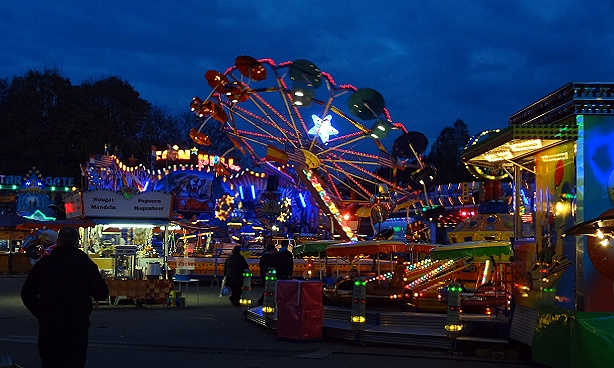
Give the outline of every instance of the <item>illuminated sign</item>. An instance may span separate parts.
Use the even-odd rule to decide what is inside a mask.
[[[215,155],[211,155],[203,153],[199,153],[197,149],[179,149],[175,145],[171,150],[155,151],[155,162],[162,161],[170,162],[181,161],[191,161],[195,157],[199,168],[208,167],[208,166],[212,167],[221,162],[231,170],[235,171],[239,171],[241,170],[240,166],[234,164],[234,159],[230,157],[228,158],[220,157]]]
[[[46,178],[41,178],[41,182],[48,186],[66,186],[70,187],[74,186],[74,178],[68,177],[44,177]],[[0,175],[0,185],[23,185],[27,180],[21,176],[15,175]]]
[[[240,166],[234,164],[234,158],[229,158],[227,159],[222,157],[199,153],[197,157],[198,157],[198,167],[200,168],[208,166],[214,166],[220,162],[225,165],[230,169],[234,171],[238,171],[241,169]]]
[[[195,259],[193,258],[183,257],[179,257],[175,259],[176,261],[176,269],[179,270],[194,270],[195,268]]]
[[[191,160],[192,150],[188,149],[180,149],[175,145],[171,150],[155,151],[156,157],[156,161],[168,160],[169,161],[178,161],[176,160],[182,161]]]
[[[83,212],[82,201],[80,192],[75,192],[67,195],[64,199],[64,204],[66,216],[67,219],[74,218],[78,218],[84,216]]]
[[[544,155],[541,156],[541,161],[544,162],[549,162],[561,160],[566,160],[570,157],[569,156],[568,152],[559,152],[559,153]]]
[[[147,192],[137,193],[127,198],[127,197],[118,192],[107,190],[95,190],[82,193],[82,201],[83,215],[94,218],[128,218],[169,219],[172,208],[172,195],[164,192]],[[77,206],[75,202],[72,202],[71,210],[75,210]]]

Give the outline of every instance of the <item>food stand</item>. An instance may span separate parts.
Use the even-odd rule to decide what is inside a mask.
[[[105,274],[111,299],[116,302],[121,299],[166,301],[173,284],[166,274],[146,275],[147,265],[158,262],[160,269],[167,269],[168,233],[174,226],[170,221],[172,206],[172,194],[154,191],[146,192],[137,192],[126,188],[122,191],[98,190],[72,193],[65,198],[66,218],[86,218],[93,222],[93,226],[86,229],[83,238],[84,250]]]

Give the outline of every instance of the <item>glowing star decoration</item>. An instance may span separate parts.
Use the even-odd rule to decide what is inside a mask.
[[[215,214],[216,218],[222,221],[226,221],[229,217],[230,213],[234,210],[234,197],[225,194],[216,201]]]
[[[292,203],[291,199],[288,197],[284,197],[280,204],[280,212],[278,218],[277,216],[277,220],[281,222],[285,222],[289,219],[291,215]]]
[[[329,140],[330,135],[336,135],[340,132],[331,125],[332,115],[327,115],[323,120],[316,115],[312,115],[312,119],[314,123],[314,127],[311,128],[308,132],[309,135],[318,135],[325,145]]]

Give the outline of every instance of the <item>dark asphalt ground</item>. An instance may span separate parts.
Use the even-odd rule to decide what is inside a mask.
[[[497,359],[477,357],[473,354],[463,354],[393,345],[357,345],[349,341],[324,338],[320,341],[308,342],[279,340],[274,333],[257,324],[244,320],[241,308],[233,307],[226,297],[219,298],[218,289],[202,282],[199,287],[199,304],[196,295],[197,288],[191,284],[187,298],[186,307],[168,307],[160,305],[148,305],[139,308],[133,305],[101,305],[92,313],[87,368],[223,367],[244,368],[266,367],[270,368],[309,367],[356,367],[469,368],[504,367],[514,368],[543,366],[532,362],[526,352],[521,352],[519,359]],[[36,344],[37,322],[22,304],[19,295],[25,276],[1,275],[0,280],[0,358],[10,356],[13,363],[25,368],[40,367]],[[263,288],[256,287],[252,293],[259,295]]]

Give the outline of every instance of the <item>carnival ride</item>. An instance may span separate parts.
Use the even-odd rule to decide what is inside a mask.
[[[367,277],[366,290],[368,300],[397,304],[419,311],[428,312],[445,312],[447,308],[447,287],[452,282],[459,282],[463,285],[471,285],[463,289],[464,300],[462,306],[466,312],[489,314],[507,310],[512,287],[511,274],[511,249],[509,241],[478,241],[444,246],[437,244],[398,244],[392,241],[372,241],[364,245],[351,243],[332,245],[327,248],[327,255],[332,256],[357,257],[370,255],[371,269],[364,270],[359,263],[356,276],[363,275]],[[323,287],[324,297],[331,303],[346,304],[350,302],[352,297],[352,287],[351,276],[347,276]],[[429,258],[411,262],[405,261],[402,257],[411,245],[421,247],[413,250],[430,254]],[[380,260],[380,255],[387,255]]]
[[[356,236],[340,213],[340,208],[351,201],[372,202],[374,217],[386,217],[391,207],[386,202],[405,199],[416,195],[416,189],[398,187],[389,169],[382,175],[377,169],[382,167],[403,169],[410,167],[415,170],[415,178],[434,178],[434,169],[422,163],[419,157],[424,147],[411,147],[412,138],[405,137],[409,133],[401,123],[394,122],[385,106],[383,96],[371,88],[357,88],[348,84],[337,84],[330,74],[322,71],[311,62],[303,59],[279,63],[269,59],[257,59],[247,56],[238,56],[234,64],[222,72],[210,70],[204,74],[211,89],[205,98],[193,97],[190,109],[203,120],[199,127],[192,129],[190,136],[198,144],[210,144],[202,129],[209,122],[219,125],[240,152],[253,158],[258,165],[262,165],[271,173],[309,192],[322,211],[330,218],[331,226],[342,240],[357,240]],[[389,154],[384,144],[392,130],[403,131],[406,145]],[[382,188],[393,188],[393,199],[382,194]],[[369,128],[363,121],[374,121]],[[405,158],[411,159],[412,165],[404,163]]]
[[[367,299],[394,303],[407,301],[407,297],[404,293],[404,286],[408,278],[424,272],[431,267],[429,259],[417,262],[407,262],[404,257],[407,251],[426,253],[438,245],[432,244],[415,244],[409,245],[401,240],[373,240],[343,243],[328,246],[326,250],[329,257],[337,257],[336,265],[340,265],[339,258],[345,258],[351,267],[351,272],[344,277],[338,278],[333,282],[324,286],[323,291],[325,297],[329,302],[345,304],[351,301],[352,295],[352,277],[359,276],[366,276],[366,287]]]
[[[432,288],[430,293],[423,292],[422,296],[418,295],[417,304],[419,308],[420,303],[433,304],[424,300],[428,293],[431,299],[438,298],[443,305],[447,302],[448,284],[453,281],[459,281],[462,288],[461,295],[461,306],[465,312],[476,312],[489,314],[495,312],[508,310],[513,284],[511,279],[512,257],[511,243],[507,241],[497,241],[483,240],[452,244],[431,250],[431,258],[433,262],[445,260],[459,262],[460,267],[454,272],[445,275],[437,290],[437,294],[433,295]],[[473,283],[470,288],[463,285]]]

